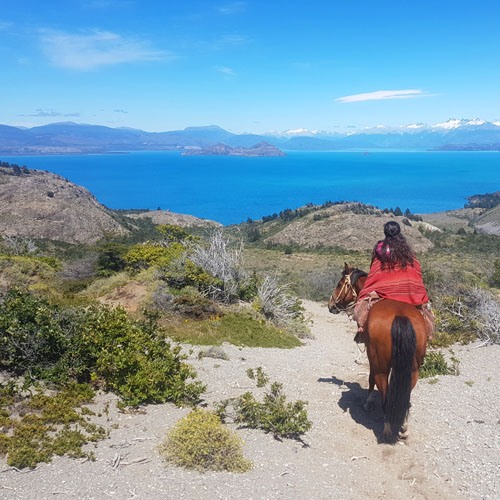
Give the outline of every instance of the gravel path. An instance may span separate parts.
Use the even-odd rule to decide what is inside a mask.
[[[363,499],[500,499],[500,476],[498,469],[500,454],[500,371],[500,346],[477,348],[471,346],[455,348],[455,354],[460,360],[460,376],[441,376],[434,385],[425,380],[419,382],[412,396],[413,407],[410,419],[410,437],[406,443],[393,446],[376,443],[382,429],[382,413],[379,403],[370,415],[360,408],[366,396],[368,364],[352,340],[354,327],[344,315],[329,315],[325,304],[305,302],[305,307],[313,322],[312,332],[315,338],[292,350],[238,348],[230,345],[223,346],[230,361],[208,358],[196,360],[197,347],[191,361],[209,387],[205,397],[208,405],[225,398],[256,388],[244,373],[249,368],[262,367],[272,380],[282,382],[288,398],[308,400],[308,415],[314,426],[305,436],[305,445],[292,440],[278,441],[260,431],[243,429],[237,431],[245,441],[244,453],[256,466],[247,474],[211,473],[202,474],[164,465],[156,448],[170,427],[190,410],[168,404],[147,406],[141,412],[130,414],[118,413],[111,395],[100,395],[94,406],[100,408],[110,401],[109,417],[103,416],[100,422],[112,427],[110,438],[99,443],[95,450],[97,461],[84,463],[66,458],[55,458],[51,464],[42,464],[33,472],[23,473],[10,469],[4,461],[0,461],[0,498],[7,500],[78,499],[234,499]]]

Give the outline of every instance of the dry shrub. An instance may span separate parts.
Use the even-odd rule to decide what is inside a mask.
[[[300,303],[299,299],[293,295],[288,284],[280,284],[277,277],[267,275],[257,288],[257,305],[260,311],[265,317],[278,324],[287,324],[291,322],[295,319],[301,316]]]
[[[484,289],[476,288],[469,291],[469,300],[471,304],[475,321],[477,326],[477,337],[486,344],[493,343],[500,344],[500,301],[490,292]]]
[[[238,248],[230,248],[229,240],[225,239],[221,229],[217,229],[211,234],[207,243],[201,243],[194,246],[192,255],[190,256],[192,261],[215,278],[220,280],[220,284],[216,283],[211,284],[207,290],[207,294],[218,300],[228,303],[233,302],[238,298],[241,290],[247,279],[247,274],[244,269],[243,246],[241,241]]]

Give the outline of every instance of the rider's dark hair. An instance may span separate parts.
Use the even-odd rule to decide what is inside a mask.
[[[372,260],[376,258],[382,262],[382,269],[387,268],[391,269],[398,265],[404,269],[409,265],[413,266],[414,257],[414,253],[401,232],[401,227],[396,221],[389,221],[384,226],[385,239],[377,242],[373,250]]]

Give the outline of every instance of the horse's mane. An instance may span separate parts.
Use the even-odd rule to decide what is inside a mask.
[[[348,274],[350,274],[351,278],[351,283],[354,285],[360,278],[368,276],[368,273],[356,268],[348,271],[347,273],[345,269],[343,272],[342,277],[343,279]]]

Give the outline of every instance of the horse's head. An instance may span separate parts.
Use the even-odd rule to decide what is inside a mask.
[[[336,314],[340,313],[342,311],[347,311],[354,306],[359,292],[362,288],[365,280],[360,278],[366,278],[367,274],[364,272],[345,263],[341,278],[333,292],[328,304],[328,308],[331,313]]]

